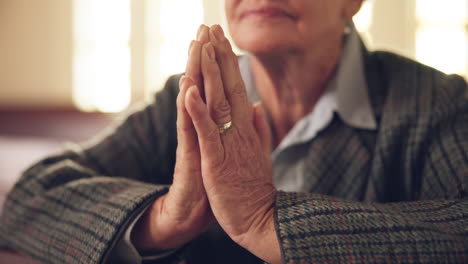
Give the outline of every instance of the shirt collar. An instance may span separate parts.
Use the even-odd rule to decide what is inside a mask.
[[[377,125],[371,105],[368,93],[368,88],[365,76],[364,64],[362,50],[361,41],[353,22],[349,26],[350,31],[345,36],[342,56],[339,63],[335,77],[335,81],[330,82],[330,85],[336,85],[335,89],[336,105],[336,111],[346,124],[356,128],[372,130],[376,129]],[[328,87],[332,89],[333,87]]]
[[[349,30],[345,35],[342,55],[336,72],[330,81],[324,93],[317,102],[314,110],[298,122],[280,144],[276,150],[281,150],[293,144],[304,142],[313,138],[318,132],[326,127],[332,120],[333,112],[337,112],[343,122],[352,127],[360,129],[375,130],[377,126],[373,111],[370,102],[364,68],[362,49],[359,35],[353,23],[350,23]],[[260,101],[250,68],[249,56],[241,56],[239,61],[242,77],[246,86],[247,94],[249,98],[252,102]]]

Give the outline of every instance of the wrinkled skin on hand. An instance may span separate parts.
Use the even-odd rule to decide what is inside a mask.
[[[212,95],[214,103],[205,105],[195,85],[188,89],[186,100],[186,107],[196,129],[200,148],[203,183],[208,196],[209,202],[217,221],[230,237],[239,244],[265,260],[275,262],[280,259],[279,246],[275,232],[273,219],[276,190],[272,182],[271,141],[270,130],[260,106],[253,107],[248,101],[245,89],[239,70],[236,56],[232,51],[231,47],[222,30],[219,26],[213,26],[210,30],[210,42],[203,45],[201,64],[206,98]],[[221,134],[218,128],[227,120],[232,120],[232,128]]]
[[[280,262],[281,257],[273,219],[276,190],[272,182],[271,139],[270,128],[266,121],[263,108],[259,105],[253,106],[248,102],[244,84],[239,71],[237,59],[221,28],[217,25],[211,28],[201,25],[198,35],[198,40],[191,43],[186,74],[180,81],[180,91],[177,101],[178,118],[177,122],[178,144],[173,184],[167,194],[157,199],[135,227],[132,238],[140,251],[180,247],[204,232],[217,221],[230,237],[236,242],[264,260],[273,263]],[[219,127],[231,120],[233,126],[222,134]]]
[[[178,145],[176,153],[176,163],[174,171],[174,179],[168,193],[157,199],[136,225],[132,234],[132,241],[140,251],[162,250],[180,247],[192,240],[212,226],[215,222],[207,197],[201,174],[201,159],[197,136],[193,123],[186,110],[185,99],[188,89],[194,85],[203,89],[201,70],[201,52],[203,43],[208,42],[209,34],[209,28],[202,25],[199,30],[197,38],[190,44],[186,75],[180,79],[180,90],[177,100],[177,129]]]

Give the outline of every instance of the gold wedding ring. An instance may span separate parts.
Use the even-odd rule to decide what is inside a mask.
[[[219,133],[222,134],[223,134],[229,130],[232,126],[232,121],[228,121],[230,122],[227,122],[218,126],[219,130]]]

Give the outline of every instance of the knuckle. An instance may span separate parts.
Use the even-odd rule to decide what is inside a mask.
[[[209,109],[211,117],[215,120],[225,119],[225,118],[230,116],[231,110],[231,108],[227,101],[228,100],[223,99],[223,100],[219,102],[215,105]]]
[[[220,71],[218,67],[215,63],[211,63],[206,66],[208,67],[204,67],[204,78],[208,78],[213,77],[219,75]]]
[[[216,55],[220,60],[221,61],[228,62],[231,60],[232,54],[231,56],[232,50],[231,52],[230,46],[226,45],[227,42],[229,45],[228,41],[225,41],[219,44],[216,50]]]
[[[200,137],[204,138],[202,139],[208,143],[213,143],[218,141],[219,139],[219,131],[217,127],[210,128],[209,131]]]
[[[238,80],[232,85],[231,86],[230,90],[229,88],[229,93],[237,97],[239,97],[242,99],[246,99],[246,92],[244,86],[244,82],[243,84],[242,80]]]
[[[195,132],[195,128],[191,123],[187,124],[180,124],[183,122],[177,122],[177,129],[178,133],[188,133]]]
[[[200,163],[193,162],[191,163],[184,160],[182,161],[184,162],[179,162],[175,164],[174,170],[174,174],[178,176],[178,179],[184,181],[188,176],[187,180],[191,180],[191,177],[193,177],[193,175],[199,175],[201,174],[201,170],[200,166],[195,165]],[[180,176],[184,176],[181,179]]]
[[[213,128],[209,130],[206,134],[205,136],[204,134],[204,139],[208,142],[216,142],[218,140],[219,136],[219,132],[217,128],[215,127],[213,127]]]
[[[182,92],[179,92],[179,93],[176,100],[176,105],[178,110],[182,110],[181,109],[183,106],[183,99],[184,99],[182,95]]]
[[[224,51],[228,52],[232,51],[232,47],[228,39],[227,38],[223,38],[220,42],[220,49],[221,47]]]
[[[230,58],[230,54],[229,53],[226,49],[222,48],[221,47],[219,56],[221,59],[221,61],[229,62]]]
[[[241,80],[237,80],[232,87],[233,92],[238,93],[243,93],[244,91],[244,85],[242,81]]]

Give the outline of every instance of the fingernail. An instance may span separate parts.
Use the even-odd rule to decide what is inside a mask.
[[[192,50],[192,48],[194,44],[195,40],[192,40],[190,43],[188,51],[188,55],[190,55]]]
[[[220,25],[213,25],[215,26],[211,26],[213,27],[211,28],[215,36],[218,41],[222,41],[225,37],[224,32]]]
[[[196,39],[199,40],[200,40],[201,33],[204,25],[202,23],[198,29]]]
[[[209,31],[210,41],[210,42],[215,43],[219,42],[219,40],[216,35],[213,27],[211,27]]]
[[[196,86],[194,85],[189,88],[190,94],[190,95],[192,99],[193,100],[197,102],[199,102],[201,99],[199,92]]]
[[[203,25],[201,25],[200,31],[197,37],[197,40],[203,43],[207,42],[208,38],[207,33],[208,35],[208,30],[207,26]]]
[[[186,80],[186,76],[182,76],[180,80],[179,81],[179,87],[182,87]]]
[[[215,52],[212,44],[211,43],[207,43],[206,45],[205,43],[205,47],[206,53],[209,59],[213,61],[215,60]]]

